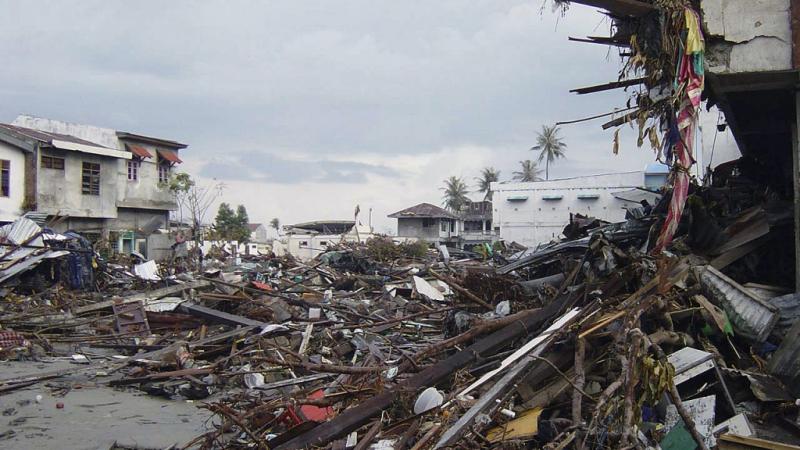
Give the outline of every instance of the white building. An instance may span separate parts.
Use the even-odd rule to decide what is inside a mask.
[[[515,242],[531,247],[559,238],[564,228],[569,222],[571,214],[581,214],[612,222],[624,221],[627,208],[641,206],[641,200],[647,200],[652,206],[658,196],[656,192],[666,182],[667,168],[659,164],[650,164],[645,171],[596,175],[535,182],[492,182],[494,226],[499,228],[500,238],[508,242]]]
[[[259,243],[263,244],[268,242],[268,232],[267,228],[264,224],[260,223],[251,223],[247,225],[250,232],[250,242],[255,243]]]
[[[342,242],[365,242],[374,235],[370,226],[357,225],[351,220],[336,220],[332,221],[317,221],[284,226],[286,245],[285,251],[294,257],[304,261],[310,260],[326,251],[330,247]]]

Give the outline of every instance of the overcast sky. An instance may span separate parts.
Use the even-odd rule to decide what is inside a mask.
[[[5,62],[0,73],[0,121],[9,122],[22,113],[173,139],[189,144],[181,168],[204,182],[216,179],[225,183],[224,201],[246,206],[254,222],[279,217],[283,223],[351,217],[355,204],[360,204],[363,223],[373,207],[373,223],[381,233],[394,229],[395,221],[385,215],[420,202],[441,203],[441,181],[449,175],[463,176],[472,187],[481,168],[491,165],[501,170],[501,179],[508,179],[520,160],[536,158],[529,150],[541,125],[607,112],[625,103],[623,91],[580,96],[567,92],[573,88],[616,80],[620,57],[604,46],[567,41],[569,36],[607,35],[609,22],[592,8],[574,5],[564,18],[541,5],[543,0],[523,1],[484,0],[388,1],[378,0],[165,2],[19,1],[0,1],[0,50]],[[640,170],[655,157],[650,149],[636,149],[633,133],[624,132],[619,156],[611,154],[613,133],[601,130],[599,120],[563,127],[568,157],[551,169],[551,178],[602,172]]]

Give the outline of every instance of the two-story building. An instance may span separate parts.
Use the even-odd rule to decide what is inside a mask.
[[[104,128],[20,115],[12,124],[0,124],[0,169],[7,168],[0,177],[0,186],[9,185],[0,194],[0,221],[10,221],[28,210],[46,214],[53,228],[58,231],[75,230],[94,240],[105,239],[113,250],[124,252],[137,251],[147,254],[147,239],[154,231],[168,227],[170,212],[178,207],[166,185],[174,166],[181,162],[177,152],[187,146],[178,142]]]
[[[411,237],[433,243],[437,242],[454,245],[458,244],[459,233],[462,226],[460,217],[444,209],[428,203],[422,203],[388,215],[389,218],[396,218],[398,222],[397,237]]]

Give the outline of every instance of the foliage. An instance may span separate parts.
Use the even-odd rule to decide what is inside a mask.
[[[366,244],[368,255],[375,260],[384,262],[402,258],[420,258],[426,255],[429,248],[427,243],[423,241],[405,242],[398,244],[394,243],[392,239],[388,237],[374,237],[367,240]]]
[[[478,192],[484,192],[484,199],[491,200],[492,196],[491,187],[491,183],[499,181],[500,171],[492,167],[488,167],[483,169],[482,169],[480,177],[476,177],[476,181],[478,182]]]
[[[191,225],[195,235],[195,240],[199,240],[198,232],[205,219],[208,210],[215,201],[220,197],[225,186],[221,183],[217,182],[211,185],[200,185],[194,181],[188,173],[173,173],[164,185],[173,196],[177,205],[176,217],[178,221],[182,223],[185,215],[190,219]]]
[[[542,131],[537,134],[536,143],[531,149],[533,151],[539,151],[540,153],[537,162],[545,161],[546,165],[545,169],[546,179],[549,180],[549,166],[557,159],[564,158],[567,147],[559,135],[560,130],[557,125],[550,126],[542,125]]]
[[[459,212],[469,201],[467,194],[469,192],[467,186],[461,177],[451,176],[448,179],[444,180],[444,187],[440,189],[444,190],[443,199],[443,206],[453,212]]]
[[[276,217],[270,221],[270,227],[276,230],[277,231],[279,231],[280,227],[280,220]]]
[[[520,161],[521,170],[513,172],[513,180],[523,182],[529,182],[542,181],[539,175],[542,171],[538,166],[536,162],[531,160]]]
[[[223,202],[220,204],[214,224],[216,237],[222,240],[245,242],[249,241],[250,235],[250,231],[248,226],[249,220],[246,208],[239,204],[235,213],[229,204]]]

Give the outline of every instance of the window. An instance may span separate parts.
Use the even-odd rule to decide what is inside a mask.
[[[64,170],[65,162],[64,158],[55,157],[49,156],[41,156],[41,167],[44,168],[59,170]]]
[[[127,175],[129,181],[133,181],[138,180],[138,172],[140,165],[140,161],[135,159],[127,160]]]
[[[448,225],[447,221],[443,220],[441,222],[441,231],[443,232],[447,232],[448,230]]]
[[[450,230],[451,232],[455,232],[455,221],[450,221]]]
[[[0,160],[0,197],[10,197],[10,160]]]
[[[328,245],[327,241],[320,241],[320,245],[322,246],[326,246]]]
[[[435,226],[435,220],[430,218],[423,218],[422,221],[422,226],[426,228]]]
[[[158,165],[158,171],[159,183],[166,183],[169,181],[170,171],[170,166],[165,160],[161,160]]]
[[[96,163],[82,162],[82,195],[91,195],[100,196],[100,164]]]
[[[299,245],[302,247],[307,247],[308,245],[308,241],[300,241]]]

